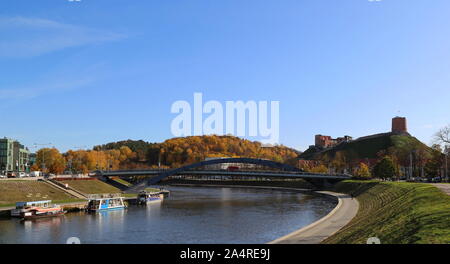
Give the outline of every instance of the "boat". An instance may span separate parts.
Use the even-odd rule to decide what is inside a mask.
[[[52,206],[51,204],[51,200],[45,200],[41,201],[36,201],[22,202],[18,202],[16,203],[16,207],[10,211],[11,216],[14,217],[22,217],[22,214],[36,208],[48,208]]]
[[[123,197],[111,195],[101,195],[101,196],[97,198],[93,197],[89,200],[86,210],[89,212],[96,212],[108,210],[113,210],[122,209],[126,208],[125,203],[124,205]]]
[[[56,205],[52,207],[42,208],[36,208],[32,209],[27,212],[22,212],[21,217],[25,220],[31,220],[35,219],[52,217],[61,216],[65,214],[66,212],[59,206]]]
[[[138,194],[137,199],[138,204],[141,205],[147,204],[155,202],[161,202],[164,196],[161,192],[149,192],[143,191]]]

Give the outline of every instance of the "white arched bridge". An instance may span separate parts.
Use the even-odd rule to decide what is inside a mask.
[[[147,179],[131,187],[128,191],[133,192],[145,189],[148,185],[153,185],[168,177],[178,175],[196,175],[200,176],[213,175],[239,177],[253,177],[276,178],[301,178],[311,183],[316,186],[322,186],[351,178],[351,175],[345,174],[330,174],[310,173],[290,165],[269,160],[248,158],[221,158],[217,159],[207,160],[173,169],[133,170],[107,171],[96,171],[94,176],[101,177],[120,177],[147,176]],[[237,164],[253,164],[278,169],[275,171],[259,171],[239,170],[235,171],[225,170],[194,170],[208,165],[221,164],[224,163]]]

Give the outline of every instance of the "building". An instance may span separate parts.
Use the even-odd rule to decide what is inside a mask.
[[[37,154],[35,153],[30,153],[29,158],[29,165],[30,169],[35,163],[36,165]]]
[[[4,137],[6,138],[0,139],[0,173],[4,174],[12,172],[24,172],[29,171],[29,157],[30,153],[28,149],[26,148],[16,140],[11,139]]]
[[[340,137],[334,139],[329,136],[320,135],[316,135],[315,138],[315,146],[317,147],[326,148],[333,147],[343,142],[349,142],[353,140],[354,139],[350,136],[346,136]]]
[[[405,117],[397,117],[399,116],[392,118],[392,128],[391,132],[394,133],[407,133],[407,121]]]

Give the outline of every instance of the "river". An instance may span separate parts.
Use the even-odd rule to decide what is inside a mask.
[[[65,243],[69,237],[78,237],[82,243],[266,243],[292,232],[317,220],[329,213],[336,206],[337,201],[321,196],[288,191],[244,188],[194,187],[169,187],[171,195],[162,202],[145,206],[131,206],[124,210],[104,212],[95,214],[88,214],[83,212],[67,214],[61,217],[28,221],[21,221],[17,219],[0,219],[0,243]]]

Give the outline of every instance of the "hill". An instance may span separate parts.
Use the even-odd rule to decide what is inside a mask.
[[[169,139],[161,143],[151,143],[140,140],[138,141],[129,140],[110,143],[93,147],[98,151],[117,150],[125,146],[129,148],[136,153],[130,163],[138,163],[148,166],[157,166],[159,162],[164,166],[174,167],[201,161],[208,157],[242,157],[259,158],[295,164],[295,160],[299,154],[297,150],[280,145],[268,147],[263,146],[260,142],[247,140],[232,136],[224,136],[209,135],[205,136],[198,136],[182,137]]]
[[[414,137],[407,133],[383,133],[359,138],[355,140],[347,142],[343,142],[333,147],[324,149],[315,147],[311,147],[300,155],[299,158],[308,160],[315,159],[331,159],[335,157],[337,153],[341,153],[347,160],[375,159],[384,154],[394,153],[402,159],[407,159],[409,154],[414,150],[418,151],[429,152],[430,148]]]

